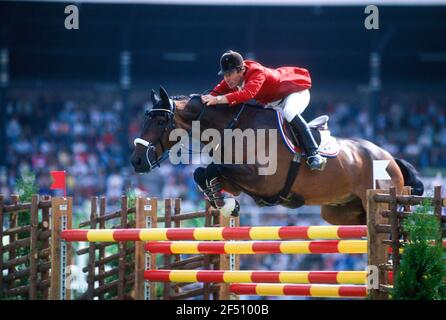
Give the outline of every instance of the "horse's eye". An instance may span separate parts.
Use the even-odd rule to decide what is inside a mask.
[[[165,121],[163,120],[158,120],[158,125],[161,126],[165,124]]]

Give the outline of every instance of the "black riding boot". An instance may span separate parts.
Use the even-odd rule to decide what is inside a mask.
[[[327,160],[319,154],[318,147],[306,122],[301,115],[296,115],[290,123],[293,128],[297,129],[299,143],[303,148],[306,154],[307,162],[311,170],[324,170]]]

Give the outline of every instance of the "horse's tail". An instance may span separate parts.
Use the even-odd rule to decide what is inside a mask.
[[[399,167],[403,175],[404,179],[404,185],[408,185],[408,186],[412,187],[412,194],[417,195],[422,195],[424,191],[424,185],[419,176],[419,174],[412,164],[411,165],[408,161],[401,159],[395,159],[395,160]]]

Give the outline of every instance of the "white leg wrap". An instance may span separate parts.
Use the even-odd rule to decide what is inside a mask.
[[[226,217],[230,216],[233,211],[236,207],[236,202],[234,198],[230,197],[226,198],[225,199],[225,204],[223,207],[219,208],[220,212]]]

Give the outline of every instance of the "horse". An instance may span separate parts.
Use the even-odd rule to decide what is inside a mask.
[[[242,192],[253,198],[258,205],[280,205],[295,209],[302,205],[321,205],[321,218],[333,225],[366,225],[367,190],[372,188],[373,160],[388,160],[387,172],[391,180],[378,180],[375,185],[379,189],[387,189],[393,185],[400,195],[404,185],[412,186],[412,194],[423,195],[424,186],[415,168],[408,161],[393,158],[391,154],[373,143],[363,139],[336,138],[339,148],[337,157],[329,158],[324,171],[312,171],[305,165],[300,166],[296,177],[290,180],[288,195],[273,202],[267,200],[277,199],[289,175],[291,164],[296,155],[289,151],[280,136],[276,136],[276,142],[277,150],[277,171],[271,175],[261,175],[258,170],[261,166],[257,160],[254,164],[210,164],[207,169],[212,168],[210,176],[219,176],[222,189],[234,197],[239,196]],[[275,110],[248,104],[242,104],[230,107],[226,104],[206,106],[202,103],[200,94],[186,97],[170,97],[161,86],[158,96],[153,89],[151,96],[153,108],[147,111],[140,137],[134,140],[135,147],[130,159],[136,173],[148,173],[168,157],[169,150],[178,142],[169,140],[169,134],[177,127],[191,133],[193,121],[200,120],[200,132],[210,128],[215,129],[223,135],[225,129],[231,126],[243,130],[251,128],[275,129],[279,131]],[[175,100],[186,99],[184,109],[175,108]],[[200,184],[195,175],[196,183]],[[213,177],[206,177],[207,181]],[[244,151],[248,150],[244,145]]]

